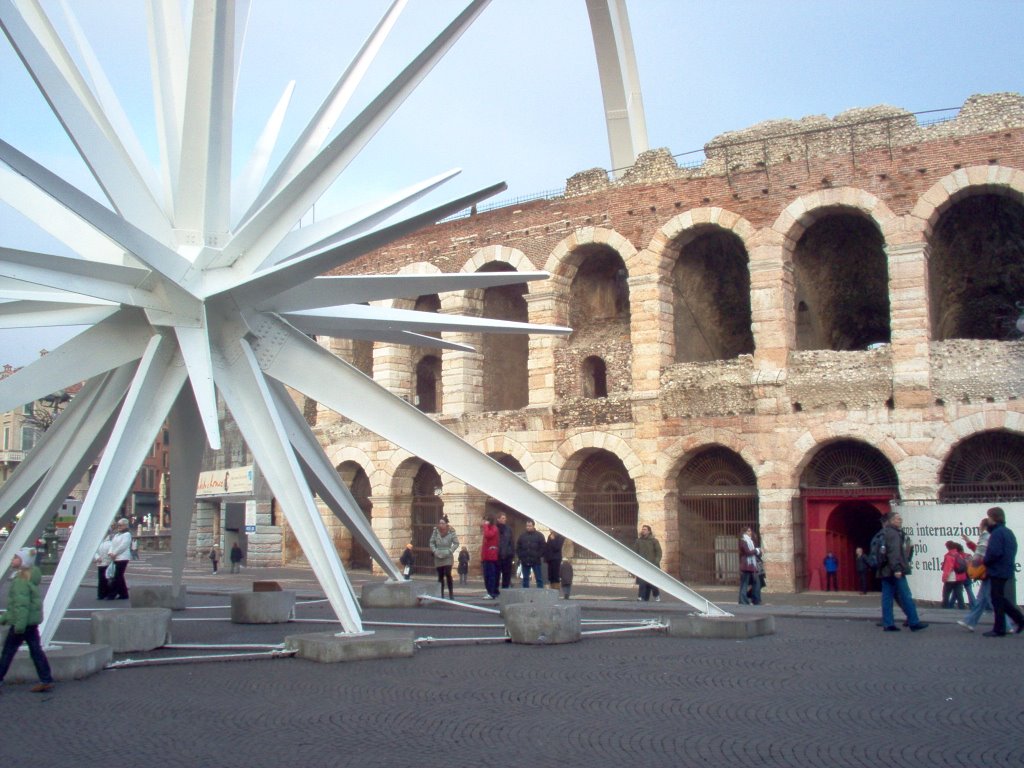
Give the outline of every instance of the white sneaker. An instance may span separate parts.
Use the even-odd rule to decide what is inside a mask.
[[[662,597],[659,596],[655,597],[655,602],[661,602],[661,598]]]
[[[959,619],[956,623],[969,631],[973,632],[974,631],[974,627],[968,624],[964,621]]]

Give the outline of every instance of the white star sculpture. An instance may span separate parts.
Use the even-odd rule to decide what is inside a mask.
[[[109,524],[165,420],[170,419],[172,527],[175,584],[180,580],[204,442],[220,448],[215,393],[222,395],[325,591],[345,633],[362,633],[359,606],[314,501],[313,491],[339,516],[390,577],[398,579],[397,569],[286,392],[285,384],[382,436],[708,614],[725,613],[310,340],[309,334],[460,349],[467,347],[420,334],[443,332],[563,333],[569,329],[365,306],[364,302],[543,279],[544,273],[326,277],[322,274],[505,188],[500,184],[384,227],[381,223],[455,174],[448,173],[331,220],[296,229],[297,223],[488,3],[473,1],[354,120],[326,141],[349,95],[405,5],[396,0],[268,181],[250,196],[266,166],[287,99],[271,119],[255,152],[254,169],[234,184],[229,176],[238,20],[235,3],[195,0],[188,46],[178,2],[151,0],[148,11],[162,166],[158,175],[146,162],[124,113],[82,34],[76,39],[90,78],[81,73],[41,6],[33,0],[0,0],[0,24],[107,197],[108,208],[0,140],[0,198],[67,244],[82,258],[0,249],[0,328],[88,324],[81,334],[0,383],[0,412],[28,403],[84,378],[86,385],[0,491],[0,514],[5,523],[24,507],[23,519],[2,551],[3,563],[46,519],[102,450],[102,458],[45,600],[44,642],[49,643]],[[231,211],[238,200],[248,205],[238,216]]]

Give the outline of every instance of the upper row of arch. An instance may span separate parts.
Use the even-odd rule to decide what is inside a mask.
[[[1024,203],[1024,171],[1000,165],[985,165],[960,169],[941,179],[922,195],[908,214],[897,217],[883,200],[862,189],[849,187],[823,189],[800,196],[787,205],[770,227],[759,229],[741,215],[720,207],[698,207],[676,215],[662,226],[643,250],[638,249],[625,237],[611,229],[584,227],[565,238],[549,255],[543,269],[552,275],[570,279],[574,266],[568,257],[579,245],[601,243],[618,252],[631,275],[639,274],[635,260],[640,253],[653,254],[658,271],[668,268],[680,238],[699,227],[712,226],[734,233],[752,256],[756,245],[782,245],[784,252],[791,252],[804,232],[819,216],[837,208],[855,210],[874,221],[888,246],[925,245],[941,215],[957,201],[971,194],[993,193],[1009,195]],[[517,271],[531,271],[538,268],[519,249],[496,245],[477,250],[462,268],[461,272],[476,272],[487,263],[501,261]],[[409,264],[400,272],[438,271],[432,264]]]

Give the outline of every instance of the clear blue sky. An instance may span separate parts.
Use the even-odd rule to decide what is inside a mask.
[[[884,103],[913,111],[957,107],[971,94],[1024,90],[1024,68],[1019,44],[1024,34],[1023,0],[719,0],[630,0],[629,6],[651,146],[679,153],[699,149],[717,134],[767,120],[827,114]],[[561,187],[573,172],[610,165],[599,86],[584,0],[495,0],[318,206],[318,217],[373,195],[393,190],[456,166],[464,173],[433,196],[434,203],[498,181],[506,181],[515,196]],[[340,3],[323,0],[255,0],[242,62],[236,111],[235,149],[239,166],[288,80],[298,81],[284,134],[294,137],[389,3],[379,0]],[[142,0],[77,0],[71,3],[150,154],[156,156]],[[0,137],[92,193],[96,188],[5,38],[0,39]],[[456,0],[412,0],[377,67],[356,100],[368,99],[465,4]],[[0,363],[24,364],[58,341],[46,333],[0,331]],[[0,204],[0,245],[63,252],[28,223]],[[55,0],[42,1],[59,16]]]

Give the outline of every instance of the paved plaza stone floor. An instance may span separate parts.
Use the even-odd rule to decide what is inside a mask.
[[[51,694],[31,694],[27,685],[8,685],[0,697],[0,758],[36,766],[215,766],[222,768],[350,766],[588,766],[1018,766],[1024,764],[1024,635],[991,640],[953,624],[960,612],[925,609],[926,632],[883,633],[877,626],[878,597],[849,594],[768,595],[765,606],[742,610],[774,613],[776,634],[744,641],[674,639],[659,633],[593,635],[576,644],[541,647],[498,643],[425,646],[410,658],[326,665],[293,658],[195,662],[107,670],[82,681],[60,683]],[[197,562],[188,568],[189,608],[173,615],[174,644],[277,644],[290,634],[327,630],[332,615],[309,571],[298,567],[211,576]],[[499,617],[445,606],[400,610],[366,610],[368,629],[408,622],[417,637],[501,637]],[[301,593],[295,624],[251,626],[230,624],[227,593],[270,577]],[[627,591],[582,589],[583,618],[630,623],[688,611],[676,601],[638,605]],[[112,604],[96,602],[92,582],[84,583],[57,639],[87,640],[89,612]],[[129,584],[159,583],[167,576],[167,556],[153,555],[129,568]],[[117,660],[224,652],[176,650],[116,655]],[[732,591],[707,590],[728,609]],[[478,584],[464,591],[480,606]]]

